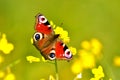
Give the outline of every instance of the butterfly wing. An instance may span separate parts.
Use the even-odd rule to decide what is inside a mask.
[[[52,50],[56,49],[55,48],[55,43],[57,40],[59,35],[49,35],[49,36],[45,34],[39,33],[41,32],[36,32],[33,36],[33,43],[35,46],[41,53],[44,57],[46,59],[50,59],[49,54],[52,52],[50,51],[54,52]],[[52,61],[52,58],[51,59]]]
[[[58,40],[57,42],[56,40],[55,47],[56,57],[57,59],[61,59],[70,60],[72,57],[72,53],[71,52],[66,45],[66,43],[65,45],[62,41]]]
[[[35,30],[38,32],[40,32],[47,35],[54,34],[53,30],[51,26],[46,17],[41,14],[37,14],[39,15],[36,15],[36,19]]]

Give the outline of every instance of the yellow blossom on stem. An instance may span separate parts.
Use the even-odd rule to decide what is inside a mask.
[[[64,31],[63,28],[55,25],[51,20],[50,23],[50,24],[54,29],[55,34],[60,34],[60,39],[62,39],[64,43],[68,43],[70,41],[70,37],[68,37],[68,33],[65,29]]]
[[[76,48],[72,47],[69,47],[69,48],[73,55],[75,55],[77,52]]]
[[[64,41],[62,42],[68,43],[70,40],[69,36],[68,38],[68,33],[66,30],[62,30],[64,29],[58,26],[54,29],[55,33],[56,34],[60,34],[60,38]]]
[[[94,73],[94,78],[89,79],[92,80],[98,80],[104,77],[104,74],[102,66],[97,67],[99,68],[93,68],[92,71],[93,75]]]
[[[32,56],[28,56],[26,57],[27,61],[31,62],[29,63],[35,62],[40,62],[40,59],[36,57]]]
[[[120,56],[116,56],[114,59],[114,65],[120,67]]]
[[[6,34],[2,34],[2,38],[0,40],[0,50],[4,52],[2,53],[8,54],[14,49],[14,45],[12,43],[8,43],[7,39],[6,38]]]

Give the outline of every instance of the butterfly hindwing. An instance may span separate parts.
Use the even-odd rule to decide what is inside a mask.
[[[68,60],[72,58],[72,55],[70,51],[66,45],[66,43],[65,45],[62,41],[58,40],[55,45],[56,58],[61,59],[68,59]]]

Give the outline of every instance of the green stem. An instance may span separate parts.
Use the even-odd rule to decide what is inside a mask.
[[[17,60],[16,60],[11,63],[7,65],[2,68],[3,70],[7,70],[5,69],[9,67],[10,68],[14,66],[19,63],[20,63],[21,60],[19,59]]]
[[[58,72],[58,68],[57,61],[55,58],[55,64],[56,76],[56,80],[59,80]]]

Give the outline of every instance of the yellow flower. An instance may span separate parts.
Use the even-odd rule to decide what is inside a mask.
[[[98,80],[104,77],[104,74],[102,66],[97,67],[99,68],[93,68],[92,71],[93,75],[94,73],[94,78],[89,79],[91,80],[97,80],[98,78]]]
[[[14,48],[14,47],[12,43],[8,43],[7,38],[6,40],[6,35],[4,34],[2,34],[2,38],[0,40],[0,50],[4,52],[2,53],[9,54]]]
[[[35,62],[40,62],[40,59],[36,57],[32,56],[28,56],[26,57],[27,61],[31,62],[29,63]]]
[[[114,65],[120,67],[120,57],[118,56],[117,55],[114,59]]]
[[[2,71],[0,71],[0,78],[3,78],[5,75],[6,74]]]
[[[60,34],[60,38],[64,41],[62,42],[68,43],[70,40],[69,36],[68,38],[68,33],[66,30],[62,30],[64,29],[58,26],[54,29],[55,33],[56,34]]]
[[[91,40],[91,42],[92,50],[93,54],[98,55],[100,54],[102,49],[102,45],[99,40],[98,40],[94,38]]]
[[[75,55],[77,52],[76,48],[72,47],[69,47],[69,48],[73,55]]]
[[[64,43],[68,43],[70,41],[70,37],[68,37],[68,33],[65,29],[64,31],[63,28],[55,25],[52,21],[50,21],[50,25],[53,27],[55,34],[60,34],[60,39],[62,39]]]
[[[84,40],[81,44],[81,47],[86,50],[90,50],[91,49],[91,45],[90,42],[85,40],[85,42]]]
[[[13,73],[9,73],[5,76],[4,80],[15,80],[15,75]]]
[[[82,72],[83,69],[82,64],[79,60],[76,60],[72,65],[71,69],[73,73],[78,74],[81,72]]]
[[[0,55],[0,65],[3,61],[4,63],[4,59],[3,56]]]
[[[81,47],[87,51],[88,51],[95,55],[95,56],[99,56],[101,52],[102,48],[102,45],[99,40],[98,40],[94,38],[92,39],[90,40],[92,41],[88,41],[86,40],[81,43]]]
[[[96,63],[96,58],[97,60],[96,56],[100,57],[98,55],[101,53],[102,45],[97,39],[93,38],[93,39],[90,40],[92,41],[88,41],[86,40],[81,43],[81,45],[82,49],[79,50],[78,55],[78,59],[73,63],[72,70],[74,73],[78,73],[78,72],[83,70],[86,69],[90,69],[94,67],[95,67]]]
[[[86,68],[93,68],[95,65],[95,59],[94,55],[91,54],[83,49],[84,50],[81,50],[79,51],[80,57],[82,64],[83,67]]]

